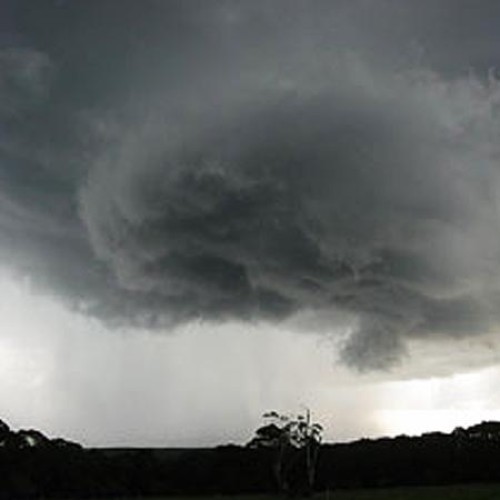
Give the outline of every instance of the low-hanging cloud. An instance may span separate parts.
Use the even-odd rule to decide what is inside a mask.
[[[360,325],[345,347],[345,358],[354,364],[385,363],[402,350],[401,340],[407,335],[470,334],[488,331],[496,321],[495,267],[498,255],[496,191],[498,184],[495,107],[499,97],[496,80],[485,84],[472,77],[447,83],[428,71],[394,75],[359,74],[364,70],[352,61],[320,86],[290,82],[285,90],[258,88],[258,99],[249,98],[249,88],[242,103],[220,101],[204,108],[180,131],[135,139],[121,138],[116,155],[107,156],[93,168],[81,193],[82,215],[97,255],[112,269],[120,288],[160,299],[169,316],[223,319],[261,317],[281,319],[301,310],[338,308],[356,314]]]
[[[13,131],[1,149],[5,164],[1,194],[3,246],[9,260],[54,292],[67,297],[89,313],[114,322],[131,322],[163,327],[195,319],[281,321],[300,314],[347,313],[352,319],[351,331],[342,348],[344,361],[359,368],[381,368],[401,358],[407,338],[475,335],[493,332],[498,323],[500,246],[498,145],[500,88],[495,77],[443,76],[437,70],[376,64],[365,55],[332,50],[316,53],[316,60],[306,62],[303,51],[286,57],[286,63],[274,65],[266,58],[249,70],[246,59],[236,60],[234,67],[214,74],[205,64],[195,77],[162,92],[160,84],[147,98],[137,91],[130,112],[115,102],[83,110],[70,100],[55,111],[50,107],[50,89],[57,89],[57,65],[39,51],[25,52],[27,63],[17,54],[0,58],[10,64],[6,73],[21,82],[14,92],[29,92],[35,103],[0,110]],[[41,133],[31,142],[27,119],[61,131],[66,119],[72,126],[55,144]],[[7,77],[0,84],[2,94],[14,93]],[[237,23],[236,13],[227,11],[225,21]],[[30,187],[34,164],[39,175]],[[283,50],[273,41],[277,53]]]

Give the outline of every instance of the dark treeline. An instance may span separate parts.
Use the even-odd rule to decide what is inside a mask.
[[[207,449],[87,449],[62,439],[50,440],[37,431],[12,431],[0,421],[0,498],[72,498],[195,494],[271,492],[277,490],[272,470],[274,450],[231,445]],[[478,481],[500,481],[500,422],[485,422],[466,429],[457,429],[451,433],[431,433],[416,437],[399,436],[395,438],[365,439],[349,443],[321,445],[315,488],[319,490],[346,488],[441,484]],[[299,471],[296,480],[301,481]]]

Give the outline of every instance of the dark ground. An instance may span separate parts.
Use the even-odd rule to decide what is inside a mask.
[[[0,500],[47,498],[152,498],[225,495],[229,498],[240,498],[244,494],[274,494],[277,490],[273,469],[275,449],[251,449],[241,446],[229,445],[206,449],[90,449],[62,440],[51,440],[36,431],[11,431],[4,426],[0,442]],[[344,499],[372,498],[403,499],[435,498],[470,499],[500,498],[500,423],[488,422],[466,429],[458,429],[449,434],[432,433],[417,437],[404,436],[371,440],[365,439],[350,443],[321,445],[315,485],[316,492],[332,491],[331,498]],[[298,492],[304,483],[304,470],[299,461],[290,476],[293,491]],[[443,489],[419,489],[424,486],[447,487]],[[474,482],[492,485],[474,486]],[[461,488],[449,485],[464,484]],[[328,498],[324,493],[317,498]],[[411,488],[403,490],[394,489],[401,487]]]

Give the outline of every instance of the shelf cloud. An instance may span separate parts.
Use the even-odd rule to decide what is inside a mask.
[[[378,2],[379,9],[400,20],[401,32],[379,37],[379,23],[369,29],[356,21],[360,4],[313,2],[309,11],[285,3],[193,2],[151,2],[89,2],[87,7],[67,1],[43,12],[52,31],[33,20],[37,10],[20,1],[16,12],[25,27],[0,48],[0,160],[0,249],[2,260],[69,305],[112,324],[140,325],[165,330],[192,320],[282,322],[301,315],[328,315],[349,320],[349,335],[343,340],[342,355],[345,363],[361,369],[381,369],[401,359],[408,339],[463,338],[492,333],[498,327],[500,304],[499,169],[500,87],[494,73],[476,59],[470,44],[463,47],[471,72],[448,66],[458,58],[459,47],[443,63],[446,45],[439,37],[438,15],[429,50],[417,37],[418,22],[411,24],[392,2]],[[405,41],[405,60],[388,49],[397,41]],[[427,5],[420,16],[443,14],[445,1],[438,8]],[[98,13],[106,23],[89,23]],[[481,32],[476,21],[470,32]]]

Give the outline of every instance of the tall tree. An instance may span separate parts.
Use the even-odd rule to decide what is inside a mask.
[[[323,427],[318,423],[312,422],[310,412],[307,408],[305,413],[294,416],[287,415],[272,411],[264,414],[265,424],[257,429],[255,437],[250,441],[249,446],[263,448],[272,448],[276,450],[274,465],[274,472],[278,487],[283,493],[296,493],[298,488],[307,494],[312,492],[314,485],[316,468],[322,437]],[[303,475],[305,480],[300,480]]]

